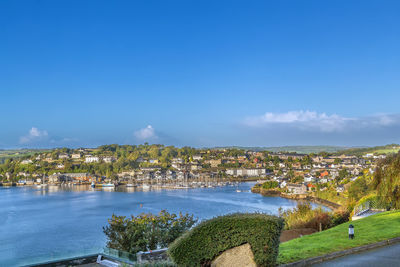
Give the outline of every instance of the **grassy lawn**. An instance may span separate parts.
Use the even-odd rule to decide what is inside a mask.
[[[371,216],[366,218],[355,221],[342,224],[330,229],[317,233],[292,240],[281,244],[279,254],[278,261],[280,264],[292,262],[308,258],[322,255],[351,248],[381,241],[400,236],[400,211],[390,211]],[[351,240],[348,239],[348,225],[353,223],[355,231],[355,239]]]
[[[313,193],[314,196],[319,198],[323,199],[336,203],[340,205],[345,205],[347,202],[347,198],[341,192],[338,196],[337,193],[338,192],[331,190],[328,190],[324,191],[320,191]]]
[[[387,149],[379,149],[374,151],[374,153],[383,154],[396,153],[400,150],[398,149],[389,148]]]
[[[14,158],[14,159],[27,156],[31,156],[35,154],[36,153],[41,153],[51,151],[47,149],[19,149],[17,150],[0,150],[0,164],[5,162],[6,160],[10,158]]]

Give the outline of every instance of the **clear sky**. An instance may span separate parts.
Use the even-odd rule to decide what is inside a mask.
[[[0,148],[72,146],[94,146],[113,143],[137,144],[142,142],[197,146],[221,146],[230,145],[253,146],[303,145],[374,145],[400,142],[400,1],[335,0],[295,1],[236,1],[232,0],[192,1],[159,0],[133,1],[67,0],[29,1],[1,0],[0,8]]]

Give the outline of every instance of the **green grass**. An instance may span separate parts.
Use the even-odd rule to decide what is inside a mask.
[[[399,152],[399,149],[387,148],[389,149],[379,149],[374,151],[373,153],[382,154],[386,154],[395,153]]]
[[[281,264],[292,262],[308,258],[319,256],[330,253],[377,242],[400,236],[400,211],[391,211],[382,213],[351,222],[345,223],[324,231],[292,240],[281,244],[279,250],[278,262]],[[348,225],[353,223],[355,230],[355,239],[351,240],[348,237]]]
[[[370,147],[356,148],[352,148],[340,151],[336,153],[337,155],[341,154],[352,155],[360,156],[364,155],[368,153],[375,153],[382,154],[397,153],[399,150],[399,145],[397,144],[388,144],[390,145],[380,146]]]
[[[8,159],[11,158],[15,159],[27,156],[31,156],[35,154],[36,153],[41,153],[51,151],[47,149],[17,149],[15,150],[0,150],[0,164],[4,162]]]
[[[342,194],[344,193],[337,194],[336,190],[329,189],[329,190],[324,191],[320,191],[313,193],[313,196],[333,202],[343,206],[344,205],[347,203],[347,198]]]

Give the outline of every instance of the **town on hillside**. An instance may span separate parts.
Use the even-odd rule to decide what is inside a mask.
[[[124,145],[106,145],[93,149],[85,148],[73,149],[63,148],[37,153],[23,157],[7,159],[4,164],[0,164],[0,181],[2,186],[11,185],[21,186],[28,185],[91,184],[95,186],[109,185],[114,186],[122,185],[131,186],[162,186],[180,188],[201,187],[222,185],[234,181],[246,181],[267,180],[276,181],[275,185],[286,192],[292,194],[304,194],[309,191],[322,191],[333,188],[338,194],[345,190],[348,183],[367,173],[372,173],[378,161],[386,157],[385,153],[365,153],[361,155],[346,154],[346,150],[339,153],[319,153],[303,154],[283,152],[255,151],[233,148],[197,149],[188,147],[178,148],[170,146],[144,144],[136,146]],[[400,147],[396,145],[391,148],[397,151]]]

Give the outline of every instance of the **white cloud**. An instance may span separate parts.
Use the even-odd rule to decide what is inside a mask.
[[[244,124],[251,127],[288,127],[311,132],[323,132],[327,133],[334,132],[344,132],[358,130],[363,130],[381,128],[392,126],[400,125],[400,114],[380,114],[363,117],[346,117],[335,114],[318,113],[313,111],[305,111],[301,110],[299,111],[291,111],[284,113],[276,113],[268,112],[261,116],[249,117],[244,120]]]
[[[142,141],[152,139],[156,139],[157,137],[156,132],[155,134],[155,129],[150,125],[148,125],[148,126],[142,129],[140,129],[134,132],[134,136],[138,139]]]
[[[34,127],[32,127],[27,135],[20,137],[20,143],[22,144],[26,144],[31,143],[45,139],[48,137],[48,132],[45,130],[39,130],[38,128]]]

